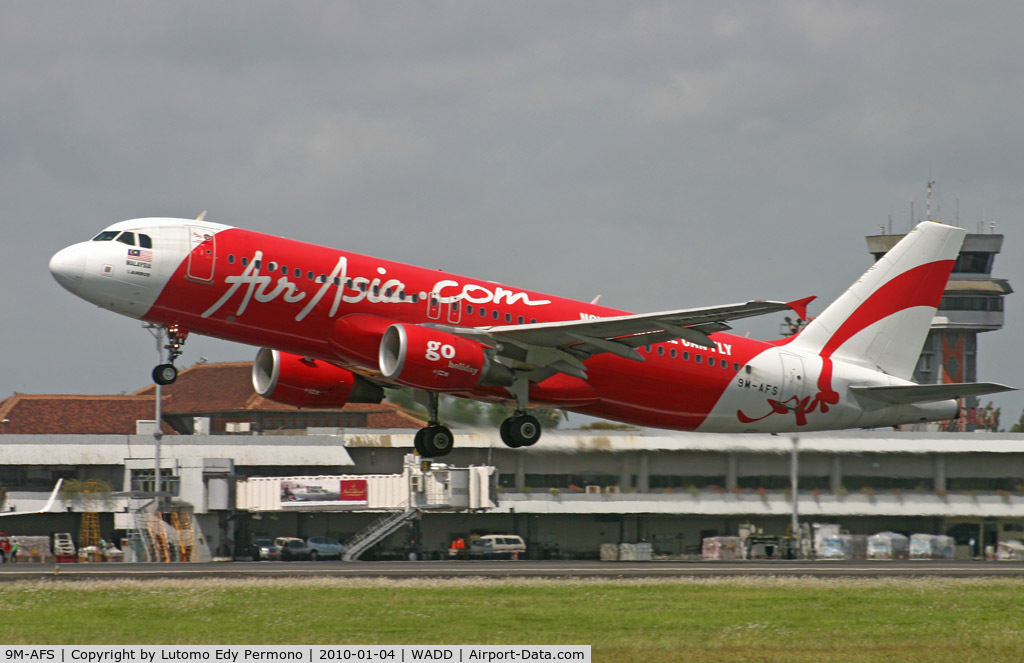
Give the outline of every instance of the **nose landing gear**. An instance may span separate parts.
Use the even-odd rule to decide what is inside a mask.
[[[178,371],[174,364],[175,360],[183,353],[182,347],[189,334],[189,330],[179,325],[175,324],[168,327],[156,326],[148,327],[157,339],[158,348],[167,351],[167,362],[160,364],[153,369],[152,374],[153,381],[159,385],[168,385],[176,381],[178,375]],[[166,333],[167,343],[160,346]]]

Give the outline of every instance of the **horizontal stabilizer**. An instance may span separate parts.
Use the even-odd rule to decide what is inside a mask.
[[[977,396],[1015,390],[1015,388],[996,383],[959,383],[928,385],[883,386],[851,386],[850,389],[856,393],[880,402],[900,405],[938,401],[970,396]]]

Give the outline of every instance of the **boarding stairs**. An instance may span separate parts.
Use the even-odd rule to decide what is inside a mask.
[[[129,541],[136,561],[143,562],[154,562],[167,561],[160,556],[158,536],[159,530],[151,520],[158,518],[147,510],[147,505],[133,510],[134,527],[129,533]]]
[[[345,550],[340,558],[344,561],[352,561],[358,559],[361,554],[418,515],[420,511],[417,506],[409,506],[406,502],[404,510],[389,512],[371,523],[366,527],[358,532],[345,543]]]

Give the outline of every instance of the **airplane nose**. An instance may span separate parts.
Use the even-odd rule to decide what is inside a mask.
[[[85,253],[80,245],[73,245],[55,253],[49,262],[49,270],[57,282],[70,292],[75,293],[82,283],[84,275],[86,262]]]

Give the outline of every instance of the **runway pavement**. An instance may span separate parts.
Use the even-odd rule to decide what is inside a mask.
[[[853,561],[749,561],[727,562],[685,561],[618,562],[578,561],[514,561],[288,562],[139,563],[0,564],[0,582],[31,579],[74,580],[90,579],[217,578],[272,578],[332,577],[343,578],[464,578],[473,577],[496,578],[700,578],[730,576],[842,577],[1024,577],[1024,562],[909,560],[857,560]]]

